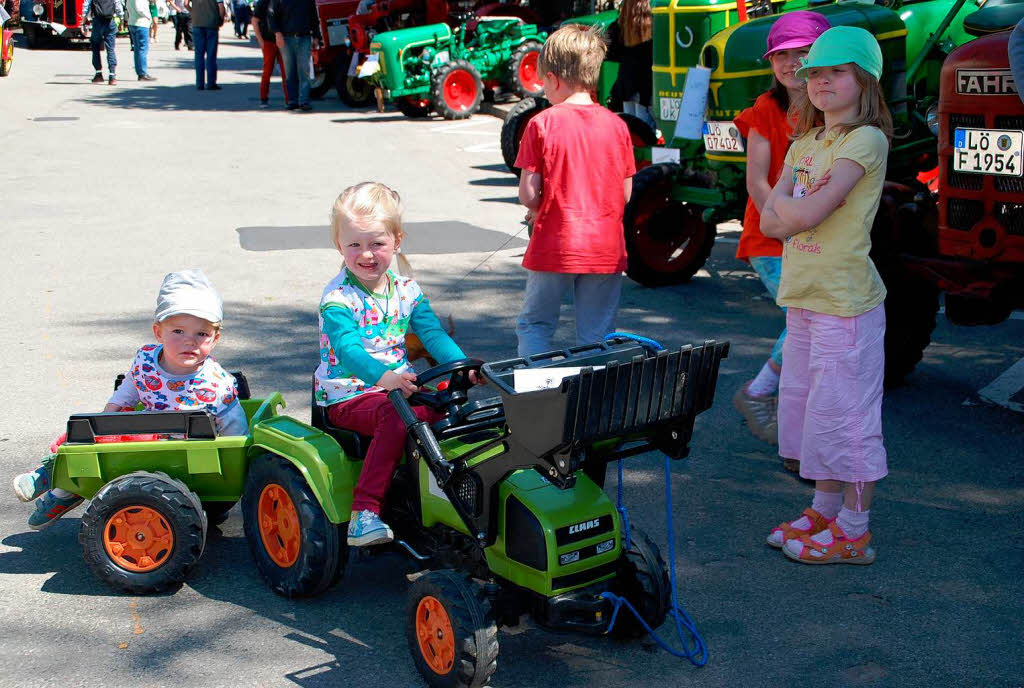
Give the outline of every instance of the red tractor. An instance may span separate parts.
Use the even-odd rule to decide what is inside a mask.
[[[83,20],[81,16],[82,0],[20,0],[20,21],[27,45],[31,49],[40,48],[52,40],[68,42],[85,39]]]
[[[872,258],[888,276],[887,313],[899,314],[890,320],[893,336],[899,335],[899,346],[887,340],[887,381],[897,381],[914,367],[930,340],[939,304],[939,291],[945,292],[945,315],[950,322],[960,325],[997,324],[1007,319],[1013,310],[1024,308],[1024,108],[1009,66],[1007,46],[1011,30],[1024,14],[1024,3],[987,6],[963,19],[964,30],[978,37],[951,52],[941,68],[939,105],[928,113],[929,126],[937,131],[939,164],[937,206],[927,188],[888,186],[882,200],[891,212],[879,214],[872,236]]]
[[[518,17],[529,23],[537,23],[537,15],[533,10],[516,2],[457,0],[380,0],[375,2],[354,0],[316,0],[325,44],[313,53],[314,71],[314,82],[311,90],[314,97],[323,97],[333,86],[337,89],[340,99],[349,106],[358,107],[366,105],[375,100],[371,82],[356,77],[356,68],[369,55],[372,38],[380,32],[444,22],[454,27],[475,17],[492,16],[507,16]]]

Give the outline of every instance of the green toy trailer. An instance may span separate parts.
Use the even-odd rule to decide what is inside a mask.
[[[371,59],[375,59],[379,70],[368,77],[376,84],[385,100],[394,101],[401,112],[410,117],[425,117],[434,109],[446,119],[465,119],[478,111],[486,89],[503,87],[523,97],[541,94],[542,86],[537,69],[537,58],[547,34],[515,17],[479,17],[454,29],[442,23],[381,33],[371,43]]]

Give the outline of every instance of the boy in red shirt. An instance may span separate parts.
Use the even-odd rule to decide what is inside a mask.
[[[571,289],[575,308],[577,344],[593,343],[614,330],[626,254],[622,222],[625,203],[629,200],[635,168],[630,136],[624,121],[592,99],[607,48],[601,36],[593,28],[570,24],[550,35],[538,59],[546,94],[553,106],[534,117],[526,127],[515,166],[522,169],[518,198],[527,209],[527,220],[533,220],[533,233],[522,263],[528,272],[524,305],[515,325],[520,357],[551,350],[564,293]]]

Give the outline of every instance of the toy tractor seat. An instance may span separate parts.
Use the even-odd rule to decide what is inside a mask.
[[[359,461],[364,460],[371,438],[353,431],[334,426],[330,423],[325,407],[318,404],[315,394],[316,381],[314,374],[311,390],[311,425],[334,438],[343,450],[347,458]]]
[[[250,387],[244,374],[239,371],[234,371],[230,373],[236,380],[237,399],[241,400],[249,400],[251,397]],[[114,387],[115,392],[119,388],[125,379],[125,374],[120,374],[115,378]]]

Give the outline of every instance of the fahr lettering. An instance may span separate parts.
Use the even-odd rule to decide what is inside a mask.
[[[572,525],[569,529],[569,534],[574,534],[588,530],[597,527],[600,523],[599,519],[592,520]]]
[[[956,72],[956,92],[965,95],[1008,95],[1017,93],[1017,88],[1011,70],[997,69],[971,70],[961,69]]]

